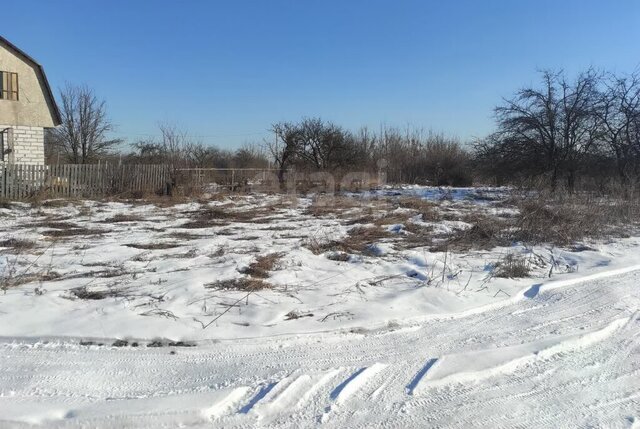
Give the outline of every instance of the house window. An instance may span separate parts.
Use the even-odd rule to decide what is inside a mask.
[[[0,71],[0,99],[18,101],[18,74],[10,72]]]

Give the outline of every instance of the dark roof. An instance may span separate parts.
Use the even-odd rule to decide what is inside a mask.
[[[54,117],[54,124],[58,125],[62,123],[60,112],[56,103],[55,98],[52,91],[48,81],[43,67],[34,59],[19,48],[13,44],[4,37],[0,36],[0,44],[4,45],[26,61],[30,63],[38,69],[40,73],[45,86],[46,91],[49,98],[50,104],[52,108]]]

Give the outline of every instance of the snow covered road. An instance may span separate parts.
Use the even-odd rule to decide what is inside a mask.
[[[399,427],[639,427],[640,418],[640,272],[636,271],[555,288],[543,288],[504,305],[460,317],[451,317],[369,331],[339,332],[217,342],[203,341],[193,348],[150,348],[81,346],[74,340],[45,342],[26,339],[3,338],[0,347],[0,427],[168,427]]]

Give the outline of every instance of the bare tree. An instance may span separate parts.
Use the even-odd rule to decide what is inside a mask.
[[[93,90],[86,86],[75,86],[68,84],[59,92],[62,124],[50,133],[50,142],[62,152],[73,163],[88,163],[105,154],[112,148],[123,141],[119,139],[114,139],[107,137],[114,129],[114,125],[107,116],[105,101],[98,99]]]
[[[606,148],[614,157],[618,176],[623,185],[635,184],[640,178],[640,75],[636,73],[629,76],[619,77],[609,73],[601,95],[600,104],[597,113],[601,122],[602,130],[601,136]]]
[[[245,144],[240,148],[238,149],[230,156],[233,167],[238,168],[268,168],[268,161],[263,151],[257,146],[249,144]]]
[[[330,122],[326,122],[318,118],[305,118],[298,123],[283,122],[272,125],[272,130],[276,136],[276,141],[267,141],[267,147],[275,163],[281,185],[284,181],[284,175],[287,169],[294,167],[306,170],[333,172],[346,167],[367,162],[358,158],[356,139],[351,133]]]
[[[168,164],[174,169],[189,167],[193,164],[191,156],[195,154],[194,148],[202,146],[192,140],[187,131],[184,130],[175,125],[167,123],[159,123],[159,128],[161,135],[160,145],[164,155],[164,163]]]
[[[554,189],[562,175],[566,178],[569,189],[573,189],[577,170],[583,157],[587,155],[598,140],[599,124],[595,114],[599,76],[592,68],[579,75],[575,81],[569,82],[562,71],[556,73],[547,71],[543,73],[543,85],[541,89],[527,88],[520,90],[512,100],[505,100],[505,104],[495,109],[502,148],[506,151],[527,157],[527,163],[538,168],[540,173],[549,173],[550,185]]]
[[[284,184],[286,171],[294,164],[300,151],[300,131],[296,125],[288,122],[281,122],[273,125],[272,130],[275,134],[275,141],[266,141],[267,148],[273,159],[275,167],[278,171],[278,179],[282,187]]]

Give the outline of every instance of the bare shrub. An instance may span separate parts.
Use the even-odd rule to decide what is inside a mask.
[[[523,242],[536,243],[545,242],[559,244],[566,244],[582,238],[586,235],[597,236],[599,227],[596,214],[594,210],[581,207],[571,203],[549,204],[541,199],[524,201],[519,204],[520,213],[517,218],[517,228],[513,237]]]
[[[568,245],[585,238],[600,238],[606,236],[627,236],[640,223],[640,202],[636,199],[622,196],[622,191],[619,195],[612,192],[602,196],[587,192],[564,194],[558,191],[552,192],[544,190],[537,192],[533,195],[522,197],[516,202],[520,212],[515,218],[515,227],[511,233],[512,240],[535,244],[540,243],[551,243],[559,245]]]
[[[524,278],[529,276],[530,270],[530,263],[522,256],[509,253],[495,265],[493,273],[495,277],[506,278]]]

